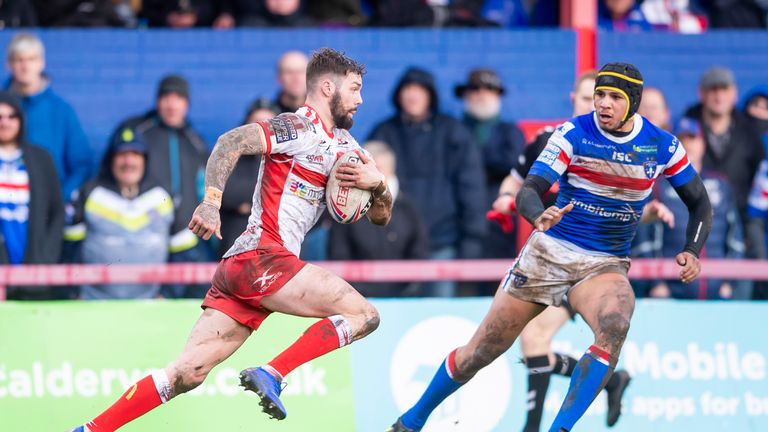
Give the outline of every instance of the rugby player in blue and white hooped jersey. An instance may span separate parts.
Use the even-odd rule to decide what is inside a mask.
[[[558,127],[528,174],[516,199],[517,209],[535,228],[519,257],[502,282],[489,311],[468,344],[450,353],[417,403],[397,420],[389,432],[419,431],[437,405],[510,347],[525,325],[549,305],[559,306],[566,294],[571,305],[583,317],[595,334],[594,342],[579,361],[564,402],[549,432],[570,432],[612,374],[629,327],[635,301],[627,276],[630,244],[655,180],[663,176],[670,182],[688,208],[690,215],[686,233],[686,246],[675,259],[681,268],[680,279],[687,283],[696,278],[700,271],[698,255],[711,228],[712,209],[702,181],[690,164],[680,141],[636,114],[642,92],[642,77],[636,67],[625,63],[608,63],[599,71],[595,85],[594,112],[573,119]],[[561,187],[556,205],[545,209],[540,198],[559,179]]]

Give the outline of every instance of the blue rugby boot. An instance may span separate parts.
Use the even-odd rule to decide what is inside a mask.
[[[287,413],[282,403],[279,398],[283,388],[280,382],[271,374],[261,367],[256,368],[249,368],[242,371],[240,375],[241,386],[257,394],[261,399],[260,405],[262,406],[263,412],[267,413],[270,417],[279,420],[286,419]]]

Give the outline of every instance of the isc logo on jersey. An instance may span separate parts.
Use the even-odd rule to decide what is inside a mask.
[[[632,161],[632,156],[630,153],[618,152],[614,151],[612,154],[612,159],[621,162],[626,162],[631,163]]]

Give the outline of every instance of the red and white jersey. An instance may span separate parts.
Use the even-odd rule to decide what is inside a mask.
[[[281,245],[297,256],[306,233],[317,221],[325,210],[325,188],[328,177],[337,158],[349,150],[360,149],[359,145],[347,130],[336,128],[328,130],[316,112],[310,106],[305,106],[293,113],[284,113],[270,120],[258,123],[264,134],[264,148],[253,198],[253,205],[247,228],[223,257],[230,256],[271,245]]]

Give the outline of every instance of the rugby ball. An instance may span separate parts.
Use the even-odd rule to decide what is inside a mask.
[[[350,187],[343,187],[339,186],[339,180],[337,180],[336,175],[339,165],[344,162],[348,162],[356,164],[362,163],[358,154],[354,151],[348,151],[339,157],[334,164],[328,179],[326,187],[326,202],[328,210],[333,220],[339,223],[346,224],[354,223],[365,215],[372,203],[373,200],[371,191]]]

